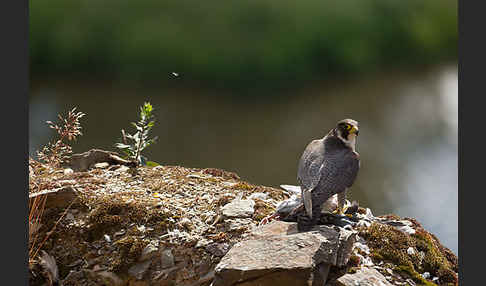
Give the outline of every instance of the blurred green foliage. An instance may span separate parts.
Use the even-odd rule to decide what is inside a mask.
[[[405,0],[332,1],[320,0],[299,1],[289,0],[204,1],[182,0],[173,1],[155,0],[122,1],[106,0],[46,0],[42,1],[30,1],[30,51],[32,76],[49,74],[68,75],[84,74],[105,76],[110,78],[158,80],[175,70],[190,79],[202,82],[223,82],[227,85],[238,86],[268,82],[296,81],[312,79],[331,74],[347,74],[366,72],[388,67],[422,65],[457,59],[457,0]]]

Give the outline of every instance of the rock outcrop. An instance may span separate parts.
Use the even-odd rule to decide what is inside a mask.
[[[344,216],[324,215],[320,225],[308,232],[298,232],[294,222],[275,221],[259,226],[263,218],[269,217],[283,200],[290,198],[292,194],[284,190],[249,184],[233,173],[216,169],[201,169],[167,166],[128,168],[110,157],[108,165],[96,160],[75,169],[55,169],[31,160],[29,164],[30,201],[45,199],[45,208],[40,219],[30,221],[30,249],[46,251],[30,260],[30,285],[46,285],[55,274],[61,285],[179,285],[183,286],[260,285],[415,285],[457,285],[457,256],[441,245],[437,238],[423,229],[417,220],[390,215],[375,217],[369,209],[359,208],[355,214]],[[49,256],[49,264],[44,263]]]
[[[313,231],[301,233],[297,232],[296,223],[276,221],[261,227],[252,233],[252,238],[238,243],[226,254],[216,268],[214,286],[249,285],[324,285],[331,266],[341,267],[347,263],[356,238],[356,232],[340,229],[329,226],[316,226]]]

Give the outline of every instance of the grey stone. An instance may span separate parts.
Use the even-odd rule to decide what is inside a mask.
[[[154,243],[149,243],[142,251],[141,255],[140,256],[139,261],[142,261],[150,259],[154,257],[158,252],[158,247],[153,244]]]
[[[410,234],[415,234],[415,229],[412,227],[413,223],[407,220],[391,220],[381,219],[380,223],[386,224],[392,226],[398,230],[406,234],[412,235]]]
[[[231,218],[247,218],[252,216],[254,212],[254,208],[255,202],[252,200],[240,200],[236,199],[222,207],[221,210],[224,217]]]
[[[390,286],[394,285],[387,281],[385,277],[381,273],[374,269],[366,267],[359,268],[355,273],[348,273],[338,278],[335,285],[340,286],[354,286],[358,285],[363,286]]]
[[[373,220],[374,218],[374,216],[370,208],[367,208],[366,211],[365,218],[367,218],[369,220]]]
[[[171,249],[166,249],[162,251],[161,258],[161,268],[164,269],[174,267],[175,263],[174,261],[174,257]]]
[[[255,200],[253,199],[259,199],[264,201],[267,200],[268,196],[266,193],[262,193],[260,192],[258,193],[252,193],[249,197],[249,199]]]
[[[97,163],[93,165],[94,168],[103,169],[107,168],[111,165],[107,162],[99,162],[101,163]]]
[[[117,164],[131,166],[136,167],[136,162],[129,161],[121,158],[119,154],[115,152],[106,151],[98,149],[92,149],[86,152],[78,154],[73,154],[70,159],[70,162],[64,167],[69,167],[77,172],[82,171],[86,171],[93,166],[98,163],[103,163],[105,162],[111,165]]]
[[[123,285],[123,280],[118,276],[115,273],[107,271],[99,271],[101,272],[96,272],[96,273],[102,280],[105,286],[106,285],[115,286],[119,286]]]
[[[340,267],[346,264],[347,264],[348,261],[352,253],[353,248],[356,241],[356,238],[357,232],[341,229],[340,228],[339,235],[339,239],[338,241],[339,245],[336,262],[335,266],[336,265]]]
[[[230,247],[231,246],[227,243],[212,243],[205,246],[206,251],[218,257],[222,257],[229,251]]]
[[[146,272],[150,266],[151,262],[151,260],[146,260],[148,261],[145,261],[135,264],[128,269],[128,273],[132,276],[139,280],[141,280]]]
[[[254,226],[253,220],[250,218],[246,218],[244,219],[229,219],[225,220],[225,224],[227,228],[228,231],[244,231],[249,229]]]
[[[415,251],[413,247],[409,247],[407,250],[407,254],[411,255],[415,254]]]

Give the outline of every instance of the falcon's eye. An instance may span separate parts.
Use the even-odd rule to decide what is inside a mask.
[[[349,130],[353,127],[351,125],[347,124],[345,126],[346,130]]]

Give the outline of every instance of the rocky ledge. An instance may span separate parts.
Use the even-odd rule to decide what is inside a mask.
[[[292,193],[282,189],[253,185],[240,179],[235,173],[210,168],[201,169],[166,166],[135,168],[112,156],[107,160],[84,156],[91,160],[80,168],[53,168],[30,159],[29,164],[29,197],[31,203],[45,200],[42,216],[37,220],[31,220],[29,225],[31,258],[30,264],[30,285],[46,285],[58,283],[62,285],[214,285],[445,285],[458,285],[458,258],[414,219],[389,215],[375,217],[370,209],[358,208],[356,212],[342,217],[326,214],[322,223],[308,232],[297,232],[296,222],[275,220],[260,226],[261,220],[275,212],[277,206],[291,197]]]

